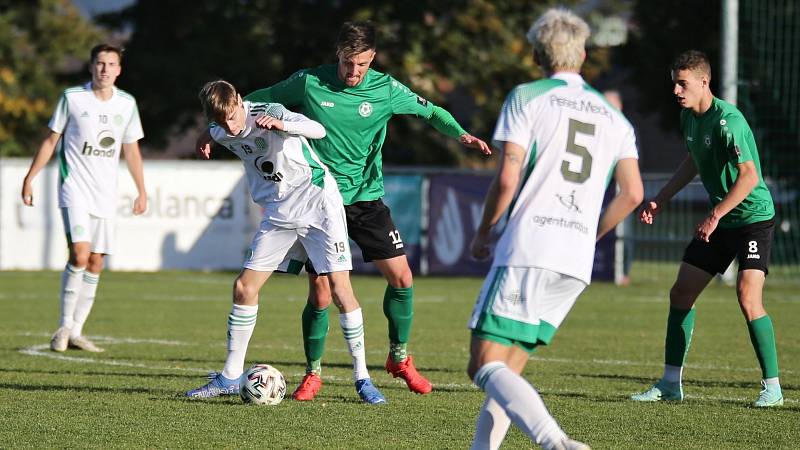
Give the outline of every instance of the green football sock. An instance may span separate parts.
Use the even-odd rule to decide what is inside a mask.
[[[747,323],[751,341],[755,351],[762,371],[762,375],[764,379],[775,378],[779,376],[776,345],[773,325],[770,316],[766,315]]]
[[[413,287],[403,288],[395,288],[391,286],[386,287],[383,305],[384,313],[388,320],[388,327],[390,343],[390,352],[394,361],[399,362],[405,359],[407,355],[406,346],[409,337],[413,316]]]
[[[678,367],[683,366],[691,341],[695,318],[695,309],[684,310],[671,307],[669,311],[665,344],[665,364]]]
[[[302,325],[304,349],[307,364],[306,371],[308,373],[312,372],[321,375],[321,360],[329,327],[328,312],[328,308],[320,309],[316,309],[307,302],[302,314]]]

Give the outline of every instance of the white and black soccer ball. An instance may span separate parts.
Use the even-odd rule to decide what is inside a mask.
[[[281,372],[272,366],[267,364],[255,364],[243,373],[239,380],[240,390],[239,389],[241,399],[246,403],[262,405],[276,405],[280,403],[284,397],[286,389],[286,385],[285,380]]]

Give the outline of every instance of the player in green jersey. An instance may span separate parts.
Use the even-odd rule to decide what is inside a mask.
[[[673,196],[698,174],[708,194],[712,208],[709,213],[695,228],[695,237],[686,249],[677,279],[670,292],[670,308],[667,323],[664,372],[662,378],[648,390],[631,398],[636,401],[683,400],[682,372],[692,335],[695,315],[694,303],[715,274],[724,272],[735,256],[738,260],[737,294],[740,308],[747,322],[752,343],[762,370],[762,390],[754,404],[757,408],[783,405],[783,398],[779,382],[778,364],[773,325],[762,304],[762,292],[768,270],[775,213],[772,198],[763,180],[757,147],[747,121],[736,107],[712,95],[710,88],[711,69],[707,57],[699,51],[687,51],[678,57],[672,67],[673,92],[682,108],[681,129],[688,148],[688,153],[674,175],[652,200],[646,203],[640,214],[640,221],[651,225],[655,217]]]
[[[486,143],[466,132],[447,111],[426,100],[389,75],[373,70],[370,66],[376,54],[376,34],[374,25],[369,22],[348,22],[342,26],[337,43],[338,63],[300,70],[285,80],[271,87],[253,92],[245,98],[250,101],[277,102],[289,107],[301,108],[306,116],[323,124],[327,132],[326,138],[312,142],[314,149],[336,179],[345,204],[349,236],[360,246],[365,261],[374,262],[387,281],[383,305],[389,324],[390,349],[385,368],[395,377],[402,377],[414,393],[427,394],[432,388],[430,382],[417,372],[407,348],[413,314],[413,277],[404,251],[402,237],[391,219],[390,211],[381,200],[384,195],[381,149],[385,139],[388,121],[396,114],[416,115],[444,134],[458,139],[463,144],[487,154],[491,153]],[[307,304],[301,316],[308,373],[292,396],[297,400],[312,400],[321,386],[321,359],[328,327],[328,307],[332,300],[327,278],[310,273],[310,291]],[[201,138],[198,142],[198,152],[208,155],[207,139]]]

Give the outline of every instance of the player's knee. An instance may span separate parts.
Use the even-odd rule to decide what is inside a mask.
[[[315,307],[317,309],[322,309],[330,305],[332,298],[332,294],[330,286],[326,283],[312,283],[308,296],[308,303]]]
[[[247,300],[258,296],[258,288],[244,281],[242,277],[238,277],[234,282],[233,291],[233,295],[234,303],[239,304],[243,304],[247,303]]]
[[[694,295],[688,291],[678,284],[672,286],[670,293],[670,302],[671,306],[683,309],[691,308],[694,302]]]
[[[71,252],[69,259],[70,264],[76,267],[86,268],[89,263],[90,256],[89,252]]]
[[[410,288],[413,284],[413,276],[411,270],[407,266],[400,270],[391,272],[386,275],[386,278],[389,285],[395,288]]]

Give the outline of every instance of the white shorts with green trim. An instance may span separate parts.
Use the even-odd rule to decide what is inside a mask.
[[[297,274],[309,258],[319,274],[352,270],[352,261],[344,211],[341,203],[327,202],[318,220],[306,227],[294,228],[279,227],[272,224],[268,218],[263,219],[253,239],[243,267],[257,271],[278,271]]]
[[[490,338],[495,337],[498,342],[518,342],[533,345],[550,343],[556,331],[571,309],[580,293],[586,288],[586,283],[573,277],[541,268],[496,266],[491,269],[483,285],[468,325],[477,335]]]
[[[68,244],[72,244],[78,242],[90,242],[90,252],[101,254],[112,254],[115,235],[115,218],[103,218],[91,215],[87,211],[80,208],[70,207],[60,207],[65,232]]]

